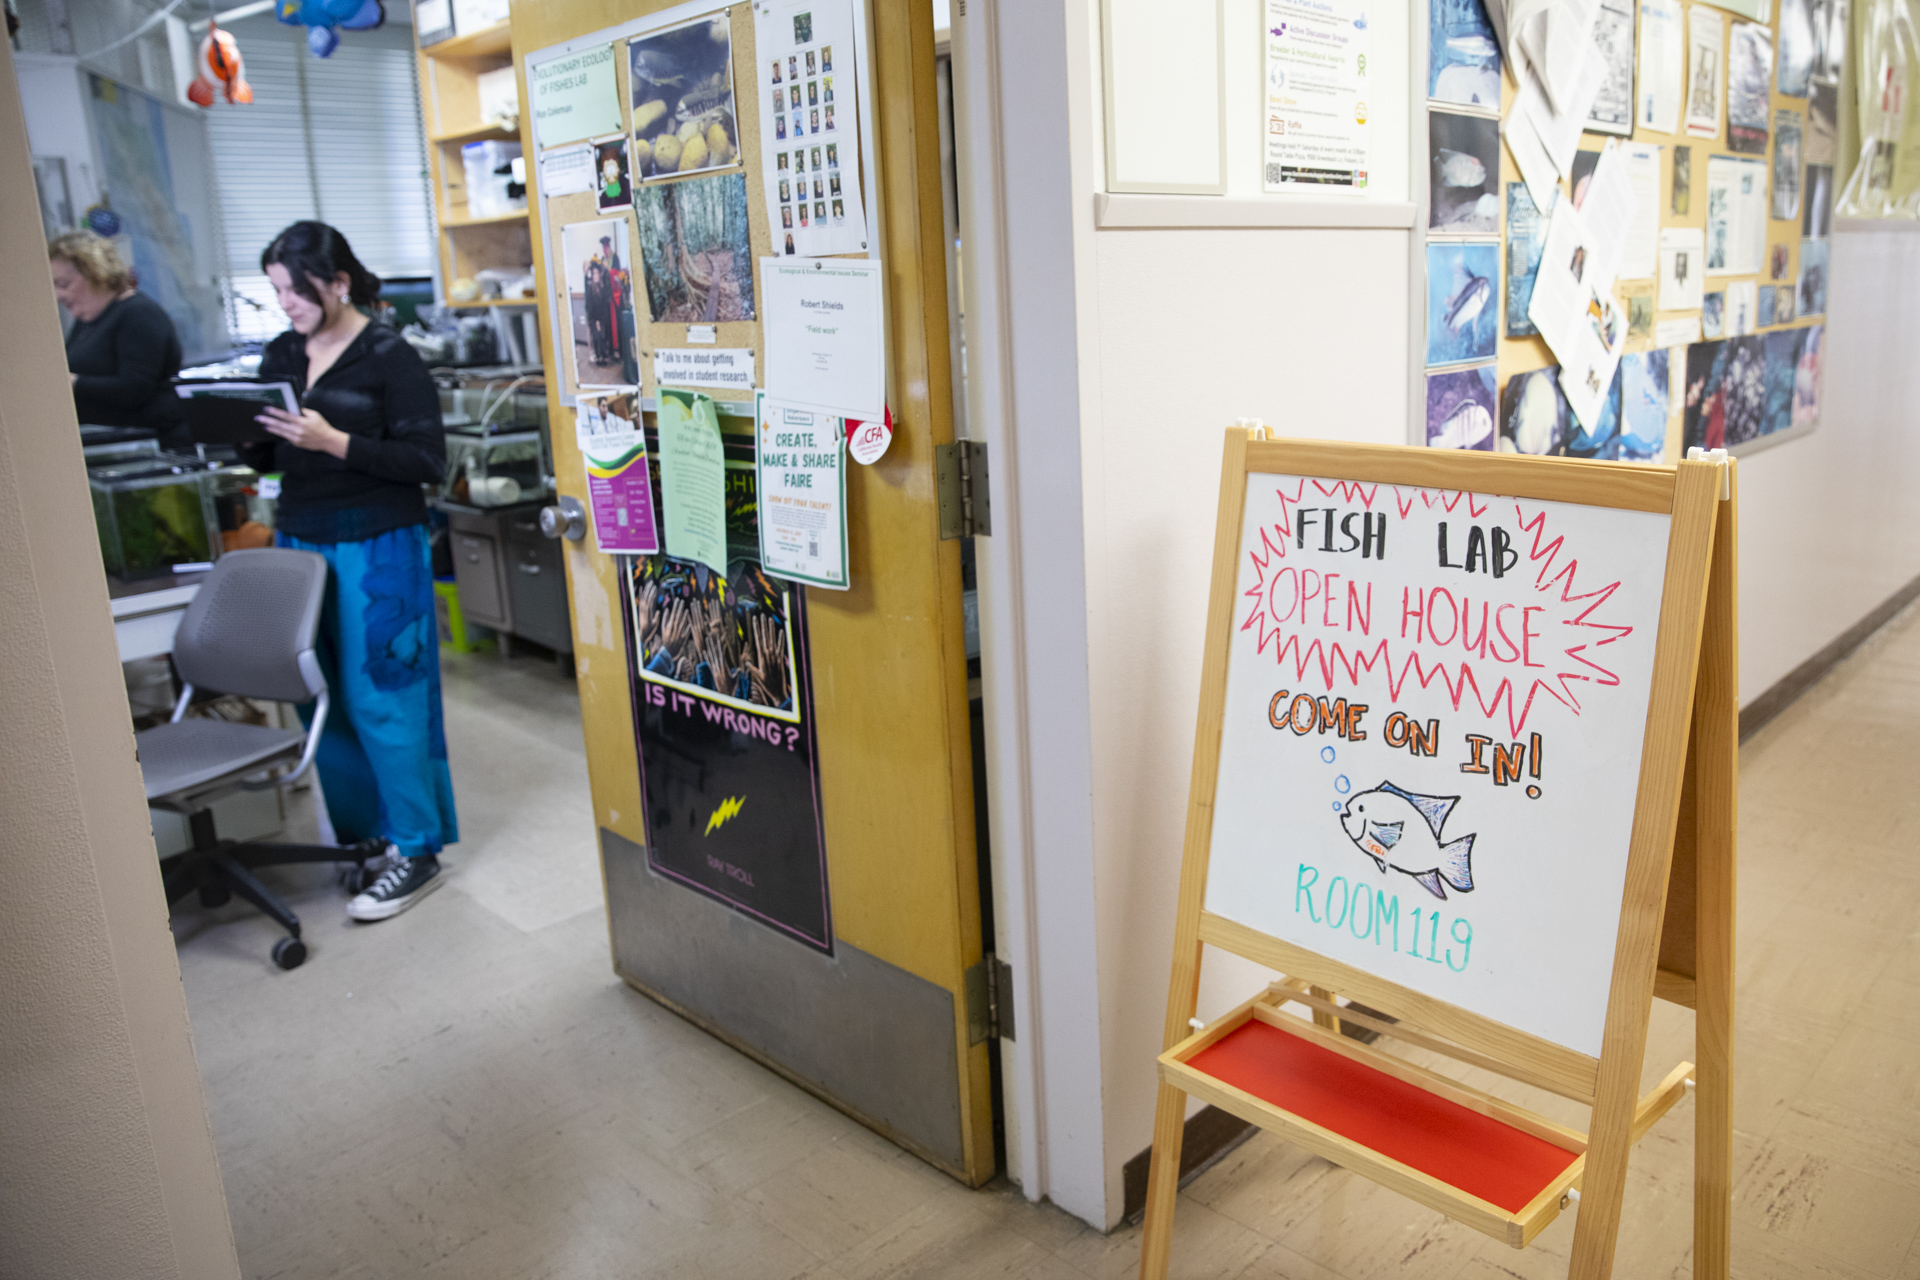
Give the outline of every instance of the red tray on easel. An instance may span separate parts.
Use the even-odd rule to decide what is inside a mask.
[[[1282,1136],[1336,1163],[1364,1174],[1515,1247],[1525,1246],[1576,1196],[1585,1165],[1586,1135],[1279,1010],[1292,993],[1278,987],[1179,1044],[1159,1059],[1164,1081]],[[1642,1132],[1681,1097],[1693,1065],[1684,1062],[1636,1111],[1635,1129]]]

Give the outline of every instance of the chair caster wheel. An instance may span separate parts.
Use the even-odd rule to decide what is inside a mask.
[[[202,907],[210,909],[220,907],[231,901],[231,891],[225,883],[216,883],[202,884],[198,891],[199,901]]]
[[[289,970],[299,967],[307,957],[307,949],[300,939],[291,937],[281,939],[274,944],[271,954],[276,965],[284,970]]]
[[[372,882],[374,877],[364,866],[354,865],[342,872],[340,878],[342,886],[350,895],[356,895],[364,891]]]

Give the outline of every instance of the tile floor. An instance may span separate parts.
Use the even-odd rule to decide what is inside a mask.
[[[1137,1268],[1138,1229],[1104,1235],[1003,1185],[970,1193],[626,988],[611,975],[574,692],[542,662],[448,658],[447,721],[465,839],[449,856],[449,883],[417,911],[377,927],[350,926],[334,885],[314,867],[275,873],[309,923],[310,962],[283,975],[265,958],[275,930],[239,904],[208,913],[184,903],[174,928],[243,1268],[248,1277],[692,1277],[839,1280],[884,1276],[1127,1277]],[[1740,1277],[1920,1280],[1920,671],[1920,610],[1910,610],[1744,748],[1742,775],[1735,1272]],[[1181,1197],[1174,1274],[1252,1280],[1528,1280],[1565,1275],[1571,1215],[1518,1253],[1274,1140],[1255,1137],[1196,1180]],[[1689,1276],[1691,1105],[1683,1102],[1635,1151],[1617,1277]],[[1691,1013],[1657,1003],[1648,1080],[1691,1051]],[[1583,1109],[1485,1079],[1477,1082],[1576,1124]],[[297,804],[288,838],[311,832],[311,815]]]

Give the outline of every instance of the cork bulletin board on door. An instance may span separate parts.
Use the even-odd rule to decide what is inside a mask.
[[[1561,96],[1578,112],[1578,143],[1556,157],[1533,122],[1552,118],[1553,103],[1523,46],[1499,39],[1481,0],[1430,0],[1426,92],[1428,173],[1424,217],[1424,400],[1415,415],[1427,445],[1628,461],[1673,461],[1692,445],[1750,450],[1813,430],[1820,409],[1838,107],[1846,41],[1846,0],[1694,0],[1561,0],[1551,18],[1591,24],[1583,43],[1602,70],[1589,86],[1562,64]],[[1568,201],[1596,227],[1631,219],[1612,277],[1555,335],[1564,347],[1577,337],[1596,358],[1557,351],[1536,321],[1535,288],[1555,290],[1579,278],[1583,245],[1548,233],[1559,201]],[[1573,367],[1588,374],[1583,398]]]
[[[525,57],[539,158],[530,168],[547,276],[553,375],[560,383],[553,430],[557,455],[573,449],[575,408],[585,396],[638,393],[644,455],[637,472],[651,499],[632,508],[659,513],[662,553],[616,557],[612,579],[618,592],[650,868],[816,950],[833,953],[806,590],[761,565],[753,394],[766,380],[761,259],[873,243],[863,184],[871,173],[863,8],[853,0],[758,0],[753,4],[675,6]],[[724,534],[705,555],[672,554],[676,502],[666,464],[699,446],[662,457],[659,405],[681,406],[667,426],[680,439],[720,432]],[[785,33],[778,72],[761,57],[755,30]],[[712,398],[717,415],[695,404],[694,391]],[[783,115],[770,119],[776,91]]]
[[[649,410],[657,398],[660,368],[726,365],[734,385],[699,386],[722,404],[724,428],[743,431],[764,372],[759,258],[781,254],[787,231],[777,241],[763,187],[762,116],[771,110],[756,46],[754,4],[683,4],[527,57],[530,67],[589,49],[610,47],[622,126],[617,138],[571,140],[594,143],[594,190],[544,197],[533,164],[529,168],[547,255],[555,364],[569,405],[583,387],[637,385]],[[833,103],[832,71],[781,83],[783,93],[800,90],[801,104],[792,114],[815,126],[811,134],[776,139],[782,150],[809,166],[787,180],[808,190],[817,170],[826,209],[842,200],[867,216],[866,242],[873,243],[869,103],[849,112],[850,81],[865,84],[863,39],[841,53],[840,103]],[[587,260],[610,251],[619,257],[631,303],[632,341],[611,324],[589,326],[584,311]],[[626,149],[624,193],[602,181],[604,164],[616,141]],[[818,126],[823,111],[833,123],[831,166]],[[728,111],[698,110],[728,89]],[[809,89],[818,97],[824,81],[828,103],[806,104]],[[860,6],[843,2],[839,6],[859,16]]]

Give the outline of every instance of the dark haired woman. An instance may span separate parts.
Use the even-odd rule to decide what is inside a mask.
[[[366,317],[380,287],[338,231],[321,222],[298,222],[281,231],[260,258],[292,327],[267,345],[258,376],[293,383],[302,396],[299,414],[270,408],[257,420],[280,441],[247,447],[252,466],[283,473],[278,510],[279,544],[320,553],[331,566],[317,651],[333,702],[317,757],[330,822],[342,843],[378,837],[388,842],[388,863],[371,887],[351,900],[347,911],[354,920],[380,920],[402,912],[439,884],[437,852],[459,836],[443,729],[435,615],[423,486],[443,478],[445,448],[438,393],[419,357],[393,330]]]

